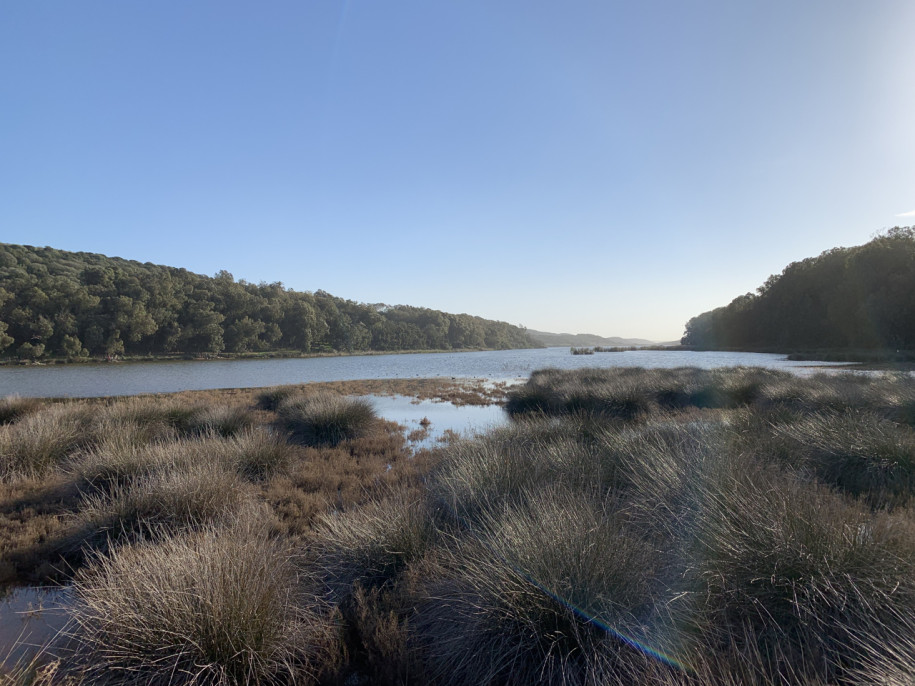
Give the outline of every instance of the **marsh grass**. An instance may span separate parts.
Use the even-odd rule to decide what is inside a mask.
[[[264,390],[258,393],[255,399],[255,404],[259,409],[267,411],[276,411],[283,402],[296,394],[300,391],[294,386],[276,386]]]
[[[370,401],[363,398],[351,398],[324,392],[318,392],[305,395],[292,396],[283,401],[277,410],[280,420],[288,431],[297,439],[307,445],[336,445],[343,441],[366,435],[376,422],[377,416]]]
[[[432,547],[437,535],[433,513],[426,502],[400,498],[392,498],[369,503],[351,512],[332,512],[322,516],[315,523],[312,541],[316,551],[317,567],[322,573],[326,583],[338,599],[345,598],[353,593],[357,584],[364,589],[383,585],[392,581],[409,562],[419,559]]]
[[[50,551],[74,540],[85,557],[67,559],[86,592],[74,630],[78,654],[61,662],[66,675],[90,683],[304,683],[581,684],[632,684],[636,686],[729,686],[909,684],[915,655],[915,513],[912,502],[913,428],[906,422],[915,394],[911,376],[818,375],[804,379],[779,372],[740,368],[731,370],[544,370],[510,393],[511,424],[478,436],[454,438],[435,450],[414,450],[399,427],[335,394],[290,395],[273,411],[253,410],[255,391],[211,395],[211,414],[197,397],[45,404],[0,429],[3,452],[1,574],[31,574],[51,561]],[[237,609],[250,575],[254,598],[273,592],[262,601],[270,620]],[[40,447],[58,424],[68,439]],[[338,428],[351,415],[353,431]],[[281,572],[257,571],[269,562]],[[281,579],[270,591],[264,577]],[[35,552],[34,570],[23,561]]]
[[[187,683],[222,685],[254,683],[307,683],[338,660],[338,637],[331,615],[307,589],[307,584],[283,543],[272,538],[261,523],[242,520],[231,524],[211,525],[197,531],[163,535],[154,540],[122,545],[108,555],[98,554],[74,579],[73,639],[76,645],[79,672],[94,683]]]
[[[242,406],[216,405],[199,409],[194,413],[190,421],[190,430],[198,434],[214,434],[225,438],[237,435],[254,426],[255,418],[251,411]]]
[[[915,587],[912,582],[915,562],[915,528],[910,518],[871,512],[867,507],[821,487],[813,486],[763,466],[755,470],[744,464],[706,493],[704,507],[699,515],[694,536],[698,588],[705,601],[699,613],[710,645],[741,635],[743,630],[761,655],[778,654],[791,664],[817,668],[820,677],[830,681],[857,663],[850,637],[895,608],[913,608]],[[779,665],[768,664],[771,671]]]
[[[551,489],[527,496],[520,494],[516,502],[483,518],[472,536],[463,536],[458,544],[440,550],[436,569],[421,586],[416,600],[418,610],[410,625],[413,640],[422,647],[426,670],[436,683],[457,684],[482,683],[612,683],[627,677],[645,661],[618,636],[639,630],[653,609],[650,581],[658,559],[651,545],[627,533],[623,513],[612,505],[566,489]]]
[[[5,424],[12,423],[29,414],[38,410],[42,405],[41,401],[34,398],[22,397],[13,395],[0,398],[0,425]]]
[[[65,462],[66,458],[78,449],[91,444],[95,436],[92,427],[92,416],[87,407],[77,404],[55,404],[26,415],[15,423],[0,426],[0,480],[38,478],[46,475]]]
[[[861,497],[875,508],[890,508],[908,503],[915,494],[915,431],[911,428],[882,418],[871,412],[847,410],[841,413],[829,412],[816,413],[777,430],[777,435],[787,442],[786,451],[800,467],[809,470],[819,479],[855,497]]]
[[[174,530],[196,528],[210,522],[217,521],[252,504],[251,495],[236,473],[217,465],[202,463],[192,463],[184,466],[162,469],[151,474],[132,478],[113,486],[108,492],[86,495],[79,509],[76,528],[85,536],[84,543],[108,545],[111,539],[139,537],[161,526],[167,526]]]

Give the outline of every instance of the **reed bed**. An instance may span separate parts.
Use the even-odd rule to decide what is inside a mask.
[[[311,389],[270,389],[268,402],[249,393],[250,405],[214,403],[212,412],[195,402],[138,400],[40,404],[2,426],[4,517],[28,520],[30,509],[53,497],[62,522],[34,562],[47,565],[54,549],[78,539],[82,557],[68,558],[78,599],[71,632],[76,652],[57,662],[56,675],[76,683],[381,683],[729,686],[909,684],[915,673],[915,433],[911,421],[915,381],[907,375],[815,375],[806,379],[764,369],[544,370],[507,394],[510,425],[413,455],[402,429],[375,418],[368,403]],[[60,444],[47,438],[55,421],[65,430]],[[13,556],[23,564],[29,549],[22,547]]]

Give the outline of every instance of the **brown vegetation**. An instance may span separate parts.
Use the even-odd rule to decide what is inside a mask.
[[[304,445],[282,429],[282,407],[314,389],[297,387],[266,408],[257,390],[216,392],[189,394],[163,399],[102,400],[44,405],[1,427],[7,445],[0,492],[4,573],[15,580],[69,577],[75,585],[71,649],[59,657],[54,678],[83,683],[260,683],[625,684],[662,686],[909,683],[913,674],[915,614],[915,411],[915,382],[910,376],[818,376],[808,379],[762,370],[612,370],[542,371],[509,394],[513,424],[474,438],[451,437],[439,451],[413,454],[403,428],[375,418],[338,440]],[[41,418],[79,428],[62,452],[20,449],[40,431]],[[25,667],[13,683],[29,683]]]

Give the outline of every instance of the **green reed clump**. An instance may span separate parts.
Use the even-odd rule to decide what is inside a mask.
[[[158,683],[185,683],[215,685],[310,683],[320,669],[336,662],[339,648],[334,625],[313,595],[308,595],[301,570],[293,563],[286,545],[270,537],[263,524],[243,520],[232,525],[210,525],[199,531],[159,536],[156,540],[125,544],[106,554],[98,554],[75,576],[72,637],[81,674],[93,683],[110,684]]]
[[[377,421],[377,416],[370,401],[364,398],[352,398],[329,393],[313,393],[313,394],[290,397],[279,406],[278,413],[280,420],[288,431],[298,440],[308,445],[336,445],[342,441],[366,435]]]

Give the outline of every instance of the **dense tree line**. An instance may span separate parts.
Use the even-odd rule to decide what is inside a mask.
[[[687,324],[682,343],[700,348],[773,349],[885,348],[915,350],[915,227],[896,227],[857,247],[832,249],[818,256],[789,264],[781,274],[772,276],[755,292],[738,297],[728,305],[694,317]]]
[[[181,269],[91,254],[0,243],[0,356],[34,359],[45,357],[83,357],[94,355],[243,352],[293,350],[301,352],[488,348],[493,349],[535,347],[523,328],[472,316],[406,306],[372,305],[341,299],[320,290],[314,293],[290,291],[280,283],[250,284],[223,271],[210,278]]]

